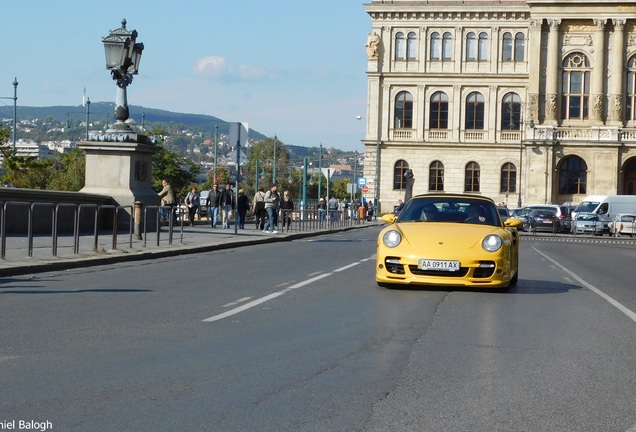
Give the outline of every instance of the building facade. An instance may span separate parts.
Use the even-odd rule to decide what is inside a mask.
[[[437,0],[375,0],[364,5],[373,25],[367,41],[368,104],[364,170],[370,197],[378,199],[382,212],[391,211],[397,200],[405,195],[405,171],[412,170],[415,179],[413,193],[442,192],[464,192],[486,195],[511,207],[540,203],[578,203],[588,194],[636,194],[636,1],[540,0],[461,1]]]

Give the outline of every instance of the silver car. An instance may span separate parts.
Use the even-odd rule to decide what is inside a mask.
[[[572,220],[571,226],[571,230],[573,234],[592,234],[596,236],[603,236],[604,225],[597,214],[593,213],[586,212],[582,212],[577,214],[574,220]]]

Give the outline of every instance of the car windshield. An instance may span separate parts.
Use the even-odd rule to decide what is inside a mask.
[[[485,200],[457,197],[414,197],[405,206],[398,217],[396,222],[442,222],[465,223],[482,224],[496,226],[501,226],[501,220],[497,209],[494,203]]]
[[[574,211],[577,213],[586,212],[591,212],[595,210],[598,206],[600,202],[584,201],[583,201],[576,207]]]
[[[530,213],[530,217],[537,218],[544,218],[542,219],[548,218],[552,218],[556,217],[556,212],[555,212],[551,210],[535,210]]]
[[[577,216],[577,220],[584,221],[598,221],[599,219],[597,215],[595,214],[587,213],[585,214],[580,214]]]

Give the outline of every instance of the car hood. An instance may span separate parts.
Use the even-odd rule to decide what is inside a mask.
[[[440,244],[450,247],[455,247],[461,249],[470,248],[476,245],[480,245],[485,236],[492,234],[498,234],[504,239],[508,238],[506,231],[502,228],[489,225],[450,223],[422,222],[415,222],[413,223],[398,223],[391,227],[400,231],[404,241],[411,245]]]

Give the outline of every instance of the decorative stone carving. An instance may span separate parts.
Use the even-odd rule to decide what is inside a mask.
[[[558,31],[561,21],[560,19],[548,19],[548,23],[551,31]]]
[[[546,118],[550,120],[556,120],[557,116],[557,95],[555,94],[550,94],[546,95]]]
[[[564,36],[563,41],[563,45],[576,46],[593,46],[593,40],[590,35],[568,35],[570,34]]]
[[[605,26],[607,21],[606,19],[593,19],[593,21],[597,31],[604,31]]]
[[[531,30],[540,30],[542,25],[542,20],[540,19],[532,19],[531,21],[530,19],[529,25]]]
[[[619,31],[623,31],[626,23],[626,19],[612,19],[612,22],[614,26],[614,29]]]
[[[538,119],[539,109],[539,95],[536,93],[531,93],[529,96],[528,104],[527,108],[529,113],[529,116],[530,120],[534,120]]]
[[[599,94],[595,94],[594,96],[593,94],[592,109],[592,118],[596,120],[601,120],[603,117],[603,108],[604,102],[603,95]]]
[[[377,32],[373,32],[373,34],[369,33],[368,34],[367,42],[365,46],[369,60],[378,59],[379,57],[379,51],[380,37]]]
[[[621,94],[612,94],[610,97],[609,109],[610,113],[610,120],[615,121],[621,121],[622,117],[623,95]]]

